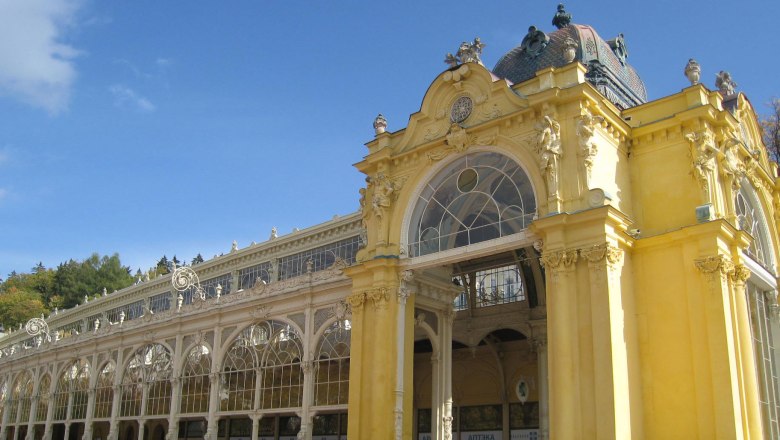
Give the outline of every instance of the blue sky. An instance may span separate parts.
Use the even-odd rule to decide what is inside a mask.
[[[191,260],[199,251],[206,258],[229,250],[233,239],[242,247],[267,239],[273,225],[283,234],[355,211],[363,178],[352,166],[367,153],[363,144],[373,138],[372,121],[382,111],[393,131],[405,126],[432,80],[445,69],[444,55],[478,35],[486,45],[482,61],[491,68],[502,54],[519,44],[531,24],[549,32],[557,2],[496,0],[481,2],[425,1],[383,2],[333,1],[192,1],[0,0],[0,278],[12,271],[27,271],[39,261],[50,268],[68,259],[118,252],[125,264],[146,270],[163,254]],[[651,100],[676,92],[688,84],[681,71],[691,56],[701,62],[703,83],[713,88],[715,72],[728,70],[759,111],[772,96],[780,96],[777,26],[780,1],[705,2],[656,0],[567,2],[575,23],[592,24],[605,40],[624,32],[631,62],[645,81]]]

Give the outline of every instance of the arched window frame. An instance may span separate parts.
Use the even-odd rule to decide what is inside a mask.
[[[314,362],[314,406],[346,405],[348,401],[351,346],[351,324],[349,320],[335,320],[327,325],[318,342]]]
[[[775,258],[772,244],[771,235],[765,213],[757,193],[750,183],[747,179],[743,179],[740,189],[735,196],[735,208],[737,216],[737,223],[740,228],[751,234],[753,240],[750,246],[745,250],[747,255],[770,272],[774,272],[775,264]]]
[[[111,417],[114,392],[113,388],[116,372],[116,365],[111,361],[105,363],[98,373],[95,386],[95,401],[93,415],[94,419],[106,419]]]
[[[531,222],[537,215],[536,191],[531,176],[517,160],[506,153],[484,148],[473,148],[469,153],[459,156],[435,169],[423,181],[415,193],[408,215],[404,222],[405,228],[404,240],[410,257],[418,257],[485,242],[526,231]],[[474,187],[468,190],[469,185],[457,183],[467,168],[476,169],[478,177]],[[490,213],[498,216],[493,223],[487,223],[486,208]],[[478,212],[466,208],[475,203],[480,208]],[[445,226],[445,220],[451,218],[456,220]],[[429,239],[425,236],[432,233],[436,236]],[[464,205],[457,209],[456,201]],[[438,228],[433,224],[438,219]],[[509,212],[515,213],[508,217]]]
[[[291,324],[274,320],[270,320],[254,324],[241,330],[225,351],[220,378],[220,411],[242,411],[251,410],[256,407],[260,409],[296,408],[302,405],[303,383],[303,374],[301,366],[303,347],[299,330]]]
[[[12,387],[9,405],[9,424],[17,423],[17,419],[22,424],[26,424],[29,418],[30,406],[32,391],[34,384],[32,372],[24,369],[17,377]],[[27,418],[24,417],[26,413]]]
[[[86,418],[86,408],[88,400],[88,394],[90,375],[91,371],[89,361],[83,360],[77,360],[67,365],[62,371],[59,376],[54,397],[55,410],[54,419],[59,421],[70,420],[82,420]]]
[[[172,374],[172,357],[170,349],[164,345],[156,343],[143,346],[137,350],[126,365],[122,381],[122,388],[120,413],[121,417],[136,417],[141,415],[143,399],[146,398],[145,415],[161,415],[166,414],[170,411],[171,389],[170,379]],[[144,387],[148,388],[144,397]]]
[[[38,393],[39,397],[37,406],[36,417],[36,422],[42,422],[46,421],[50,402],[51,386],[51,375],[46,373],[40,378]]]
[[[180,413],[207,413],[209,406],[210,384],[209,375],[211,371],[211,358],[212,350],[205,344],[198,344],[191,348],[187,353],[183,360],[183,364],[181,376],[181,396]]]

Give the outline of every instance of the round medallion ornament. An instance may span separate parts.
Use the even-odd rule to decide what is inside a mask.
[[[451,110],[451,121],[455,123],[459,123],[467,119],[471,113],[473,108],[473,102],[470,97],[466,96],[462,96],[453,103]]]

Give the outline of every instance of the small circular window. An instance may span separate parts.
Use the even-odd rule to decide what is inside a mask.
[[[476,171],[472,168],[467,168],[459,174],[457,182],[458,189],[463,193],[467,193],[473,190],[476,186],[478,182],[478,175]]]
[[[459,123],[467,119],[470,115],[472,111],[473,107],[473,103],[470,97],[466,96],[461,96],[454,102],[451,108],[451,122]]]

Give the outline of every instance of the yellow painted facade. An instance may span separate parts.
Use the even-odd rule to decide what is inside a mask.
[[[366,176],[359,211],[333,220],[240,249],[235,242],[229,254],[129,287],[38,320],[0,339],[0,440],[111,439],[307,440],[758,439],[780,439],[778,276],[780,269],[780,178],[763,145],[755,112],[747,98],[722,83],[717,92],[697,83],[695,62],[685,69],[692,84],[671,95],[648,102],[642,82],[627,62],[623,35],[605,42],[590,27],[571,23],[561,5],[555,23],[559,30],[546,34],[535,28],[490,71],[480,62],[481,42],[463,43],[457,56],[448,54],[449,67],[434,78],[406,127],[389,133],[384,117],[377,117],[366,157],[354,166]]]
[[[407,127],[391,133],[381,132],[368,145],[368,155],[356,165],[370,183],[361,193],[368,242],[347,274],[352,278],[353,342],[349,426],[350,438],[369,439],[416,438],[414,410],[430,399],[431,392],[413,393],[414,384],[431,382],[415,375],[427,371],[430,358],[413,355],[416,291],[402,301],[398,294],[405,271],[423,274],[467,258],[479,258],[540,240],[546,304],[540,318],[547,343],[550,439],[770,438],[759,402],[761,395],[745,287],[760,265],[746,263],[753,237],[739,221],[735,198],[741,188],[750,187],[764,219],[764,244],[771,246],[761,268],[777,286],[779,181],[763,147],[754,110],[743,94],[725,97],[699,84],[682,89],[679,93],[621,110],[586,80],[587,67],[575,61],[562,67],[541,69],[533,78],[516,85],[499,78],[477,62],[464,63],[438,75],[424,95],[419,113],[412,114]],[[529,177],[537,203],[537,216],[526,232],[427,255],[412,255],[408,233],[415,202],[428,181],[448,163],[465,154],[493,151],[515,160]],[[561,151],[553,182],[543,166],[540,126],[546,116],[558,123]],[[450,107],[461,96],[469,96],[475,104],[468,118],[457,124],[449,118]],[[538,375],[536,364],[510,350],[511,368]],[[596,145],[590,180],[582,157],[588,140]],[[594,120],[592,138],[580,131],[586,116]],[[452,386],[480,380],[462,376]]]

